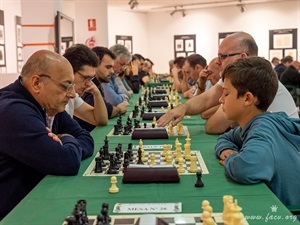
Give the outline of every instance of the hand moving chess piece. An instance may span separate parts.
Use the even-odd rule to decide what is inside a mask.
[[[111,193],[115,193],[119,192],[119,188],[116,186],[117,180],[116,176],[112,176],[111,179],[111,187],[109,189],[110,194]]]

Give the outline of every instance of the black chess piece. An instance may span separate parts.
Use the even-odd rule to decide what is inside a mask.
[[[113,135],[119,135],[119,125],[117,124],[118,125],[114,125],[114,128]]]
[[[103,203],[102,205],[101,214],[103,217],[103,225],[110,225],[111,219],[111,218],[108,214],[108,210],[109,206],[108,203]]]
[[[141,148],[139,148],[138,153],[138,159],[136,163],[137,164],[143,165],[144,164],[142,160],[142,152]]]
[[[197,171],[196,176],[197,176],[197,180],[195,184],[195,187],[204,187],[204,183],[202,181],[202,171],[198,170],[200,171]]]
[[[102,173],[103,172],[102,167],[102,158],[100,157],[96,157],[95,160],[95,170],[94,168],[95,173]]]

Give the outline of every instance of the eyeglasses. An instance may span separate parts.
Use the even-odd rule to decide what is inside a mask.
[[[91,77],[91,76],[81,74],[78,70],[77,72],[80,76],[82,78],[83,82],[89,82],[93,80],[96,76],[95,75]]]
[[[218,57],[220,60],[223,60],[229,57],[234,56],[241,54],[243,53],[238,53],[224,54],[220,54],[219,52]]]
[[[69,93],[69,92],[73,91],[75,85],[74,83],[66,84],[58,80],[53,78],[49,75],[45,74],[41,74],[37,76],[42,77],[46,77],[53,81],[55,84],[63,88],[64,90],[65,91]]]

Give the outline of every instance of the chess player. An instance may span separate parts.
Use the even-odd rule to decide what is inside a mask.
[[[70,99],[66,107],[66,111],[73,117],[73,113],[75,117],[85,121],[96,126],[101,126],[107,125],[108,119],[107,111],[105,103],[103,98],[98,88],[92,81],[95,77],[95,71],[99,64],[99,60],[96,54],[84,44],[76,44],[66,50],[63,56],[69,61],[72,66],[74,74],[74,79],[76,95],[75,99]],[[93,96],[95,104],[92,106],[82,100],[81,96],[86,92],[89,92]]]
[[[220,98],[221,107],[227,119],[237,122],[240,126],[233,129],[219,137],[215,149],[215,154],[220,160],[220,164],[224,166],[226,176],[239,183],[250,184],[264,182],[285,205],[300,205],[300,159],[299,155],[300,149],[300,119],[290,118],[283,112],[266,112],[277,93],[278,85],[277,74],[273,69],[269,61],[259,57],[251,57],[237,60],[226,67],[222,74],[223,86],[223,92]]]
[[[116,117],[117,115],[126,113],[127,111],[128,102],[124,101],[115,106],[106,100],[104,92],[103,92],[101,83],[109,82],[110,78],[114,71],[113,69],[115,56],[108,48],[104,47],[97,46],[92,49],[93,53],[94,51],[98,57],[100,62],[96,70],[96,77],[93,81],[95,85],[96,85],[104,98],[106,106],[108,117],[111,118]],[[91,93],[86,92],[82,97],[82,99],[86,102],[91,105],[94,105],[94,99]],[[94,125],[86,122],[82,120],[78,120],[78,121],[82,127],[89,131],[93,130],[95,127]]]
[[[121,103],[129,100],[129,96],[128,96],[124,93],[122,91],[116,82],[116,79],[119,74],[124,71],[127,66],[131,60],[131,55],[126,47],[122,45],[118,44],[112,46],[109,50],[115,55],[113,67],[113,73],[111,73],[108,81],[106,82],[101,82],[101,84],[105,98],[106,101],[111,103],[112,105],[116,106]]]
[[[71,118],[69,114],[65,111],[65,107],[70,99],[75,98],[74,79],[73,69],[68,60],[56,53],[46,50],[41,50],[34,53],[28,60],[23,67],[20,77],[13,83],[1,89],[0,90],[0,120],[1,124],[0,129],[0,139],[1,143],[0,148],[0,175],[1,179],[0,186],[0,218],[3,218],[11,210],[36,186],[47,174],[54,175],[76,175],[79,170],[81,160],[85,159],[93,154],[94,144],[92,137],[88,132],[80,127],[76,121]]]
[[[206,59],[202,56],[198,54],[192,54],[186,58],[183,66],[184,70],[183,81],[181,84],[182,93],[184,98],[191,98],[195,96],[200,92],[202,93],[205,90],[202,90],[197,81],[199,80],[201,71],[207,66],[207,64]]]
[[[220,79],[219,82],[207,91],[202,94],[197,96],[178,106],[162,116],[157,122],[157,126],[164,126],[174,119],[173,125],[175,125],[184,118],[185,115],[194,115],[199,114],[219,104],[219,99],[222,94],[222,89],[223,83]],[[258,48],[254,39],[250,34],[243,32],[239,32],[228,36],[220,43],[218,56],[221,69],[225,68],[225,66],[239,58],[243,58],[257,56],[258,52]],[[277,93],[271,105],[269,106],[268,111],[274,111],[272,112],[282,111],[286,112],[287,115],[291,117],[298,117],[297,109],[295,103],[290,94],[283,85],[279,82]],[[214,115],[209,118],[206,125],[206,132],[215,134],[224,132],[235,122],[226,119],[224,113],[220,107]]]

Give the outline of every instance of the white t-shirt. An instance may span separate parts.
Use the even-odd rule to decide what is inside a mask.
[[[279,82],[277,93],[271,105],[269,106],[268,111],[273,112],[277,112],[282,111],[286,113],[289,117],[294,118],[299,118],[298,111],[294,101],[291,95],[281,82]],[[223,82],[222,79],[220,79],[217,84],[223,86]]]
[[[80,106],[84,103],[83,99],[76,93],[76,97],[74,99],[70,99],[68,103],[65,108],[65,110],[73,119],[74,110]]]

